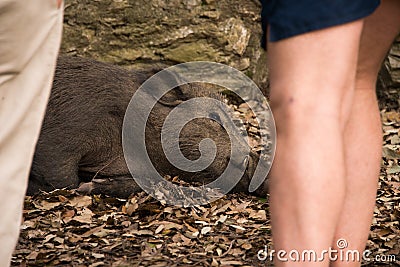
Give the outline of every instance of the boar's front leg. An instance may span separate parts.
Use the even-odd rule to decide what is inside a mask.
[[[95,178],[90,182],[84,183],[80,185],[77,191],[84,194],[103,194],[115,197],[124,198],[128,198],[130,195],[141,191],[141,188],[139,187],[131,176],[115,176],[117,177],[103,178]]]

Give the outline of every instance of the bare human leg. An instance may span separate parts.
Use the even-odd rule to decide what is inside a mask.
[[[348,245],[344,259],[332,262],[332,266],[360,266],[361,262],[358,260],[354,261],[352,254],[346,254],[351,250],[358,250],[361,257],[368,237],[375,201],[381,159],[382,133],[379,111],[375,91],[376,80],[381,65],[394,39],[400,31],[400,2],[396,0],[383,0],[379,8],[370,16],[365,19],[361,40],[359,57],[356,78],[356,86],[352,97],[345,101],[350,104],[345,108],[349,118],[344,130],[346,167],[346,194],[344,204],[336,230],[334,242],[342,238],[346,240]]]
[[[275,250],[296,251],[315,250],[318,256],[332,244],[336,228],[343,205],[346,191],[345,168],[345,155],[343,133],[344,122],[341,113],[345,91],[354,90],[359,43],[363,21],[357,21],[304,34],[268,44],[270,56],[271,105],[275,117],[277,128],[277,152],[271,172],[270,201],[273,234]],[[290,254],[281,255],[289,261],[275,257],[277,266],[287,266],[297,264],[301,266],[329,266],[329,257],[325,256],[324,261],[316,261],[294,262],[289,259]]]

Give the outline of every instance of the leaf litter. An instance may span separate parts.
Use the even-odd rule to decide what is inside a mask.
[[[190,266],[274,266],[268,261],[260,261],[257,257],[257,252],[266,246],[272,249],[272,244],[268,200],[249,196],[241,193],[229,194],[214,202],[202,207],[179,207],[169,206],[159,202],[143,192],[133,195],[128,199],[118,199],[101,195],[83,196],[72,190],[56,190],[49,193],[44,192],[31,197],[26,196],[20,237],[12,259],[12,266]],[[378,255],[396,255],[396,261],[387,263],[374,261],[364,262],[362,266],[400,266],[400,117],[400,108],[381,108],[381,113],[384,133],[382,165],[374,215],[367,247],[372,252],[371,257]],[[253,128],[257,123],[254,115],[245,104],[235,108],[240,117],[246,121],[245,125],[250,137],[249,143],[255,151],[261,150],[259,133]]]
[[[231,194],[206,206],[186,208],[166,206],[142,192],[133,196],[128,200],[116,199],[95,195],[88,200],[88,196],[82,196],[72,190],[57,190],[50,193],[43,193],[30,197],[26,197],[21,236],[13,258],[13,266],[160,266],[185,266],[189,265],[206,266],[254,266],[257,261],[256,257],[257,249],[265,245],[270,234],[269,219],[265,216],[252,216],[259,213],[253,210],[268,210],[267,202],[261,202],[256,198],[240,194]],[[237,210],[241,206],[246,206],[245,209]],[[214,210],[205,216],[206,211]],[[63,201],[60,201],[59,195],[63,196]],[[83,204],[77,204],[81,200]]]

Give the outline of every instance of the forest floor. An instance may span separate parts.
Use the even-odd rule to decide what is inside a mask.
[[[164,205],[143,192],[132,196],[127,200],[98,195],[84,196],[70,190],[57,190],[50,193],[43,193],[30,197],[26,197],[20,238],[12,260],[12,266],[190,266],[272,266],[270,259],[264,259],[258,251],[272,248],[268,199],[262,199],[242,194],[230,194],[206,206],[186,208]],[[371,252],[368,261],[364,261],[364,266],[393,266],[400,265],[400,138],[399,131],[400,127],[399,90],[387,90],[381,96],[380,104],[384,134],[382,165],[373,221],[367,247]]]

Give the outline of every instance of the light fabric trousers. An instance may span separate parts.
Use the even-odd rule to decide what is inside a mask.
[[[24,198],[30,168],[36,142],[38,138],[50,91],[57,56],[61,40],[63,11],[63,7],[58,7],[56,0],[0,0],[0,267],[8,266],[18,238],[21,221]]]

